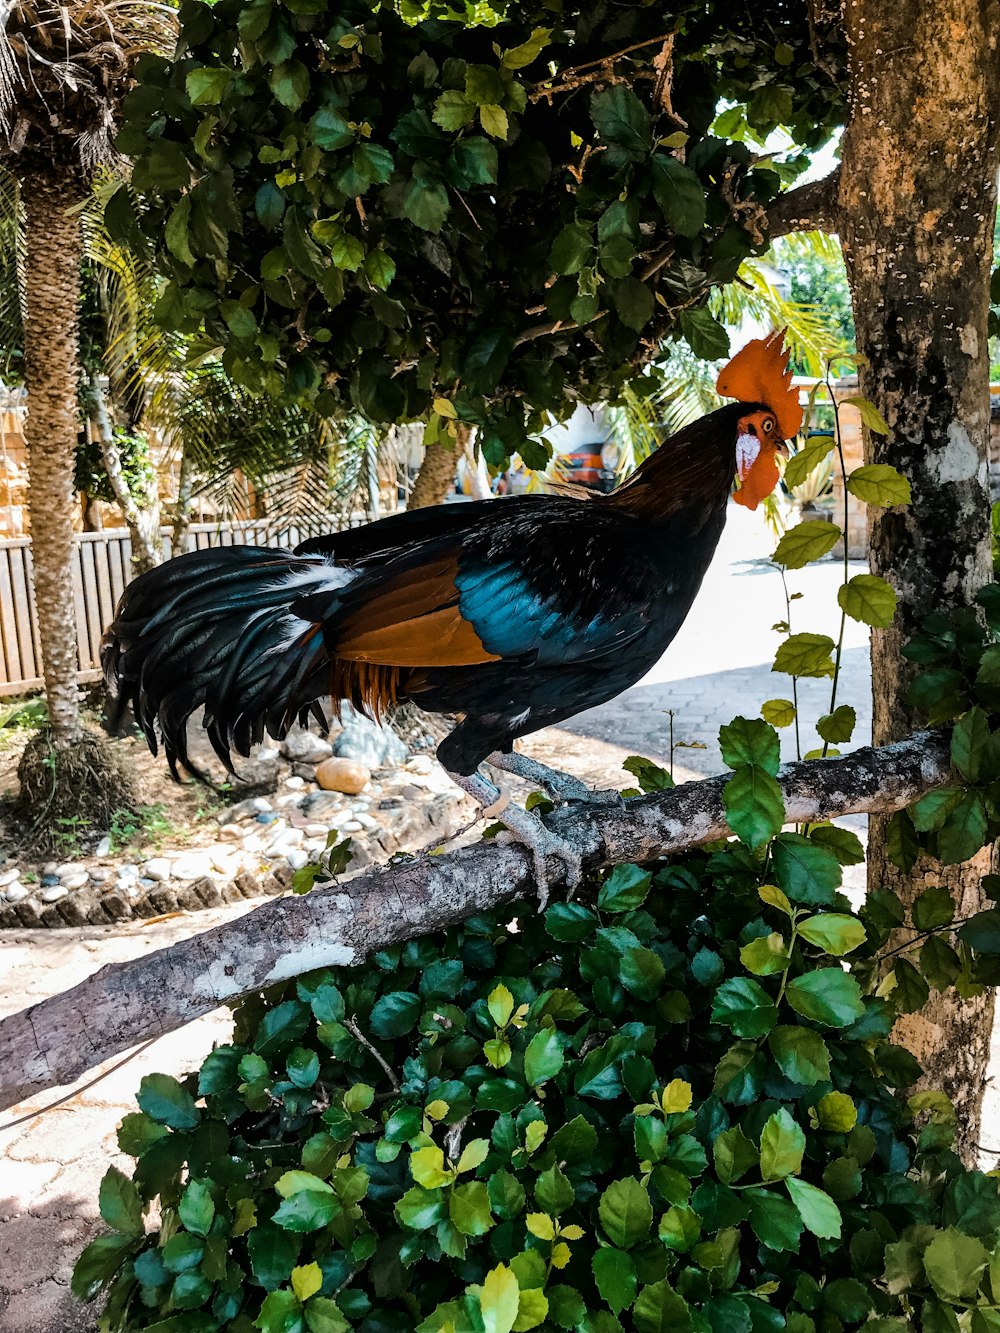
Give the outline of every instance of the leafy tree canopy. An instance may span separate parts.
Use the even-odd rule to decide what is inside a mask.
[[[226,370],[240,382],[330,412],[354,408],[378,423],[430,416],[432,440],[456,417],[479,425],[488,461],[499,464],[516,449],[536,465],[545,455],[528,437],[573,400],[611,396],[669,340],[683,339],[701,356],[725,355],[726,333],[703,306],[711,286],[732,280],[743,258],[766,247],[765,207],[805,163],[752,154],[746,126],[760,135],[783,123],[804,150],[819,145],[843,117],[840,38],[834,30],[810,32],[802,7],[781,1],[745,8],[531,0],[477,25],[475,8],[453,3],[380,5],[372,0],[185,0],[176,57],[144,56],[117,145],[133,159],[139,209],[122,189],[108,215],[119,237],[156,251],[169,278],[157,315],[172,330],[204,329],[224,347]]]

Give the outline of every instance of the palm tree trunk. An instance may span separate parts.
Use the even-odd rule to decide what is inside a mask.
[[[80,736],[80,709],[76,677],[78,666],[75,604],[72,574],[73,560],[74,464],[77,435],[78,331],[82,240],[79,215],[68,211],[81,200],[83,192],[77,175],[68,169],[37,176],[21,190],[26,214],[25,304],[24,319],[25,373],[28,406],[26,432],[29,455],[29,511],[36,600],[52,741],[57,748],[70,748]]]
[[[171,543],[171,556],[176,557],[186,550],[186,541],[192,514],[192,495],[195,478],[195,470],[190,451],[182,447],[180,470],[176,503],[173,507]]]
[[[454,485],[456,465],[469,433],[469,427],[458,424],[459,437],[454,445],[447,446],[439,443],[428,445],[407,504],[408,510],[442,504]]]
[[[132,561],[138,573],[143,573],[157,566],[162,561],[162,548],[159,530],[159,495],[154,472],[145,497],[145,503],[140,505],[130,489],[123,471],[121,452],[115,437],[102,387],[98,379],[93,376],[88,384],[92,418],[98,434],[102,459],[108,479],[129,531],[132,550]]]

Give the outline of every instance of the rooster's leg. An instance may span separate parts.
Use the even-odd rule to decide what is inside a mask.
[[[448,773],[453,781],[476,800],[483,808],[484,814],[497,818],[506,826],[509,838],[526,846],[533,856],[540,908],[544,908],[548,902],[550,877],[547,865],[548,858],[552,857],[562,862],[565,868],[563,878],[571,891],[581,882],[583,868],[581,854],[567,842],[552,832],[535,816],[509,801],[495,784],[477,772],[470,775]]]
[[[512,751],[508,752],[494,751],[487,758],[486,762],[495,767],[538,785],[554,800],[566,802],[582,802],[594,804],[620,804],[622,799],[618,792],[593,790],[581,781],[569,774],[552,768],[525,755]]]

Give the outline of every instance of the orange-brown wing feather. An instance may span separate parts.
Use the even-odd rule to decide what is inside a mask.
[[[363,603],[340,619],[333,653],[338,659],[403,667],[462,666],[499,660],[497,655],[487,651],[472,625],[462,618],[459,608],[459,594],[454,581],[458,570],[457,557],[450,557],[398,574],[370,592]]]

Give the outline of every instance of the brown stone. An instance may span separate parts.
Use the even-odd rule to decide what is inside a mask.
[[[350,794],[360,793],[371,779],[370,770],[362,764],[346,758],[333,757],[325,760],[316,767],[315,778],[321,788],[327,791],[334,791]]]

